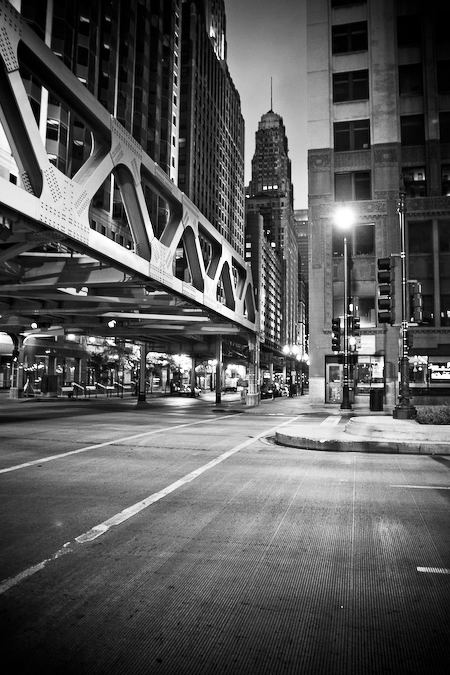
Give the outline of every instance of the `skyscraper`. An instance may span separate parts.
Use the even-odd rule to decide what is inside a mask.
[[[297,244],[293,220],[293,187],[291,181],[291,162],[288,155],[288,141],[282,117],[271,110],[262,116],[256,135],[256,146],[252,164],[252,178],[248,187],[246,208],[248,216],[257,213],[261,214],[264,237],[276,253],[279,261],[281,285],[280,289],[273,292],[280,295],[281,318],[277,315],[281,331],[268,336],[275,348],[281,351],[284,345],[298,345],[298,257]],[[276,309],[268,307],[264,313],[262,305],[261,312],[267,316]],[[266,292],[265,301],[270,303],[270,295]],[[277,285],[277,277],[273,275],[272,283]],[[265,299],[260,299],[261,306]]]
[[[406,265],[408,292],[406,312],[410,327],[409,369],[412,392],[423,396],[450,392],[450,274],[450,187],[450,44],[447,31],[449,12],[440,2],[414,3],[388,0],[308,0],[308,67],[309,217],[311,250],[310,273],[310,357],[310,397],[315,401],[339,402],[341,393],[342,369],[338,355],[331,350],[331,320],[344,315],[344,235],[348,244],[350,310],[360,319],[361,331],[358,348],[358,362],[350,381],[356,400],[367,401],[371,387],[385,387],[386,403],[395,406],[397,391],[401,297],[399,273],[401,249],[399,207],[401,175],[405,186]],[[394,326],[381,322],[378,307],[377,260],[388,257],[396,268],[395,315]],[[355,223],[345,236],[334,224],[335,207],[343,203],[353,208]],[[423,317],[429,316],[428,324],[418,322],[411,296],[416,281],[422,285]]]
[[[182,31],[180,111],[179,170],[179,186],[226,239],[243,255],[244,249],[245,193],[244,178],[244,123],[240,107],[240,98],[231,78],[226,61],[226,25],[224,0],[182,0]]]
[[[179,77],[181,50],[181,0],[154,0],[150,2],[101,0],[90,2],[83,0],[15,0],[12,4],[68,68],[72,70],[86,87],[127,130],[170,178],[176,184],[178,175]],[[22,74],[36,119],[45,138],[46,149],[51,162],[67,175],[73,176],[91,154],[91,132],[29,73],[22,66]],[[91,226],[126,246],[132,246],[125,210],[115,181],[112,176],[98,192],[93,203]],[[167,218],[165,204],[147,187],[146,196],[155,230],[159,231]]]

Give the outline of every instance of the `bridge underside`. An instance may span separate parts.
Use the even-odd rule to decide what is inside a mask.
[[[145,280],[63,245],[64,237],[43,227],[38,231],[35,223],[29,225],[22,219],[13,221],[11,226],[0,229],[0,331],[13,335],[93,335],[101,337],[114,337],[146,343],[151,351],[214,355],[216,336],[220,335],[239,345],[245,345],[247,340],[242,328],[202,305],[171,292],[154,280]]]
[[[12,334],[78,334],[124,338],[147,343],[150,349],[172,353],[213,354],[217,335],[242,346],[259,334],[251,270],[243,258],[181,192],[113,116],[109,114],[78,79],[35,34],[7,0],[0,0],[0,126],[10,150],[9,159],[16,169],[16,182],[0,171],[0,331]],[[24,70],[66,111],[88,130],[91,141],[90,156],[71,178],[51,163],[23,81]],[[96,226],[97,212],[96,196],[108,182],[120,195],[130,245],[125,245]],[[167,214],[165,224],[154,227],[147,199],[149,193],[163,201]],[[111,211],[100,216],[106,222],[114,222]]]

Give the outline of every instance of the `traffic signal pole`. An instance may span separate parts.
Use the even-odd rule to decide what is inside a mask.
[[[407,303],[408,284],[406,272],[406,247],[405,224],[405,211],[406,213],[405,200],[406,192],[404,188],[403,177],[402,175],[400,186],[398,211],[400,231],[401,247],[400,259],[401,261],[401,279],[402,283],[401,304],[401,312],[402,316],[401,329],[401,350],[399,366],[399,371],[400,377],[398,403],[393,410],[393,417],[397,419],[412,419],[416,417],[417,411],[411,402],[411,396],[409,384],[409,357]]]
[[[348,261],[347,238],[346,236],[343,240],[344,246],[344,306],[343,349],[343,373],[344,379],[343,383],[341,409],[351,409],[352,407],[350,402],[349,387],[349,319],[348,276]]]

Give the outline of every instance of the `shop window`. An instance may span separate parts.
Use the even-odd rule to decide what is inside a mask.
[[[339,152],[366,149],[370,149],[370,121],[369,119],[355,121],[341,122],[334,123],[334,148],[335,152]]]
[[[441,94],[450,93],[450,60],[442,60],[437,62],[437,83],[438,93]]]
[[[440,139],[441,143],[450,143],[450,112],[440,112],[439,115],[440,135]]]
[[[371,175],[370,171],[363,171],[359,172],[335,173],[335,201],[344,202],[350,201],[371,200]]]
[[[409,146],[424,145],[425,139],[424,114],[418,114],[416,115],[401,116],[400,120],[401,128],[401,146]]]
[[[423,92],[423,85],[422,66],[421,62],[416,64],[411,64],[399,66],[399,92],[400,96],[413,95],[421,95]]]
[[[343,24],[332,26],[332,53],[335,54],[367,50],[368,46],[367,31],[367,22],[364,21],[347,24]]]
[[[333,74],[333,103],[357,100],[367,100],[369,97],[369,77],[368,70],[357,71],[338,73]]]
[[[422,24],[420,15],[416,14],[410,14],[397,17],[397,43],[398,47],[409,46],[417,46],[421,44],[421,24]]]
[[[426,186],[426,180],[425,167],[421,166],[422,167],[413,167],[403,168],[402,171],[404,178],[405,189],[408,197],[425,197],[427,193]]]

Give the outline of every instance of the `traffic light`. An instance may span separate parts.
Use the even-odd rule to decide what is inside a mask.
[[[377,260],[378,302],[378,323],[388,323],[392,325],[395,323],[395,258],[392,256],[388,258],[381,258]]]
[[[341,351],[341,333],[340,318],[333,318],[332,323],[332,351],[337,352]]]
[[[412,307],[412,318],[415,323],[423,323],[424,316],[423,315],[423,306],[422,287],[421,283],[417,282],[413,284]]]
[[[360,318],[355,316],[350,316],[349,319],[349,352],[356,352],[360,347]]]

